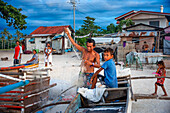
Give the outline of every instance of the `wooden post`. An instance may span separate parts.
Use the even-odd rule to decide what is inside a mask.
[[[156,42],[155,47],[155,51],[158,52],[158,33],[157,31]]]
[[[157,47],[159,53],[160,49],[159,51],[160,43],[160,30],[158,33],[158,49]]]
[[[65,48],[65,37],[60,38],[62,39],[62,54],[64,54]]]

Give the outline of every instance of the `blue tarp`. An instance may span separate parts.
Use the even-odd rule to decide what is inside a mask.
[[[58,36],[54,36],[53,40],[58,39],[56,38],[60,38],[64,35],[56,35]]]
[[[35,40],[35,38],[32,38],[28,41],[30,42],[34,42]]]

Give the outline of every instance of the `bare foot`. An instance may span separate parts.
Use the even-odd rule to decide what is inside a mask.
[[[169,96],[167,94],[163,94],[165,95],[161,95],[164,96]]]
[[[158,94],[154,93],[150,95],[156,96]]]

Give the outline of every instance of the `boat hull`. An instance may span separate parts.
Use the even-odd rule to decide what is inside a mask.
[[[107,92],[107,96],[105,96],[103,95],[104,102],[101,98],[101,101],[97,103],[92,102],[78,94],[76,96],[69,105],[65,111],[65,113],[95,113],[93,112],[98,113],[98,112],[107,113],[131,113],[131,108],[132,104],[131,97],[131,87],[128,81],[119,81],[119,88],[107,88],[105,92],[106,94]]]

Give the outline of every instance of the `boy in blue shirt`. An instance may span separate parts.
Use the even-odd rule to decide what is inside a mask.
[[[113,60],[113,49],[109,48],[107,48],[104,52],[104,59],[106,62],[101,66],[99,70],[97,70],[91,78],[90,83],[92,84],[96,84],[97,81],[95,81],[95,78],[100,76],[97,75],[104,69],[104,74],[103,78],[105,83],[107,87],[112,88],[117,88],[118,86],[117,80],[116,69],[115,64]]]

